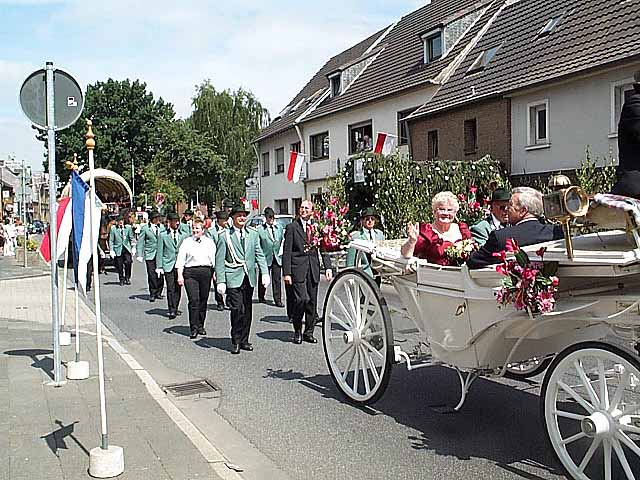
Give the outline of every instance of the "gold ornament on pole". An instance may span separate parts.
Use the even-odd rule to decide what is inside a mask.
[[[79,169],[77,155],[75,152],[73,156],[73,161],[66,160],[65,164],[65,168],[68,170],[74,170],[78,171]]]

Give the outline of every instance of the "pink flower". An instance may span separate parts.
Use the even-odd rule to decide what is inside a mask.
[[[492,256],[499,258],[504,262],[506,261],[506,254],[504,250],[502,251],[493,253]]]
[[[463,194],[458,194],[458,197],[459,201],[464,202],[466,201],[466,196]]]
[[[530,268],[525,268],[522,273],[522,276],[524,280],[531,281],[535,281],[536,277],[538,273],[538,270]]]
[[[340,216],[341,215],[345,215],[348,211],[348,207],[346,206],[344,206],[339,209]]]
[[[554,287],[557,287],[559,283],[559,278],[557,276],[554,276],[550,277],[551,282]]]
[[[469,204],[470,208],[475,211],[480,210],[481,206],[479,202],[475,201]]]
[[[546,247],[542,247],[536,251],[536,255],[542,258],[547,249]]]
[[[506,268],[503,264],[498,264],[496,267],[496,271],[500,274],[507,276],[508,274],[508,272]]]
[[[473,185],[471,185],[469,189],[469,191],[473,194],[475,194],[477,190],[477,187]]]
[[[506,240],[506,251],[510,253],[518,252],[519,248],[517,241],[513,238],[511,238]]]
[[[336,205],[338,201],[338,198],[336,197],[331,197],[330,200],[330,204],[332,205]]]

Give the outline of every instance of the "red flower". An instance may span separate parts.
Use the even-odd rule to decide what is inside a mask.
[[[503,250],[499,252],[494,252],[492,255],[495,257],[499,258],[504,262],[506,262],[506,254],[504,250]]]
[[[469,189],[469,191],[473,194],[475,194],[477,190],[477,187],[473,185],[471,185]]]
[[[510,253],[518,252],[519,248],[517,241],[513,238],[511,238],[506,240],[506,251]]]
[[[472,210],[479,210],[481,207],[479,202],[475,201],[473,203],[472,201],[469,205]]]
[[[466,196],[463,194],[458,194],[458,199],[462,202],[464,202],[466,200]]]
[[[542,247],[536,251],[536,255],[542,258],[547,249],[546,247]]]
[[[330,200],[330,204],[332,205],[336,205],[338,201],[338,198],[336,197],[331,197]]]
[[[559,280],[557,276],[553,276],[550,278],[554,287],[557,287],[559,283]]]

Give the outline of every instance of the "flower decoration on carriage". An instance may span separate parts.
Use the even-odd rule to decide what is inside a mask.
[[[454,266],[460,266],[465,264],[472,252],[478,249],[478,244],[471,239],[464,239],[453,244],[445,249],[445,254],[449,265]]]
[[[522,250],[514,239],[509,239],[506,244],[506,250],[493,254],[501,259],[502,263],[496,266],[496,270],[504,276],[501,286],[496,293],[496,302],[501,305],[511,305],[517,310],[525,310],[531,314],[536,313],[547,313],[552,311],[555,306],[557,289],[559,280],[556,274],[558,266],[557,262],[532,262],[526,252]],[[547,248],[543,247],[536,251],[537,256],[542,259]],[[507,253],[513,254],[513,258],[507,258]]]
[[[314,246],[319,246],[322,251],[334,251],[339,250],[350,242],[349,233],[351,227],[350,222],[345,218],[348,211],[348,206],[341,205],[337,197],[331,196],[322,211],[318,210],[314,211],[314,217],[317,222],[312,241]]]
[[[464,222],[470,225],[476,223],[486,217],[488,213],[489,198],[487,197],[482,198],[479,193],[478,189],[475,185],[471,185],[466,193],[460,193],[457,195],[460,206],[457,216],[459,220]]]

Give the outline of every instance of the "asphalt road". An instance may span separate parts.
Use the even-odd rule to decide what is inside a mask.
[[[456,372],[443,367],[427,368],[408,373],[402,365],[394,368],[389,386],[382,399],[371,407],[357,408],[346,402],[334,385],[325,363],[319,327],[316,333],[321,343],[296,345],[291,342],[292,330],[283,309],[255,303],[252,339],[256,351],[235,356],[229,353],[229,312],[209,311],[206,327],[209,336],[190,341],[185,295],[180,309],[185,313],[174,320],[166,318],[166,300],[148,302],[144,265],[135,262],[132,286],[120,287],[114,272],[101,276],[103,311],[125,336],[138,342],[168,368],[184,372],[186,378],[209,378],[223,390],[218,413],[294,479],[349,479],[549,479],[562,478],[552,453],[546,443],[539,415],[539,376],[529,383],[480,379],[474,383],[465,407],[457,414],[437,414],[429,405],[458,403],[459,387]],[[328,286],[323,282],[321,297]]]

